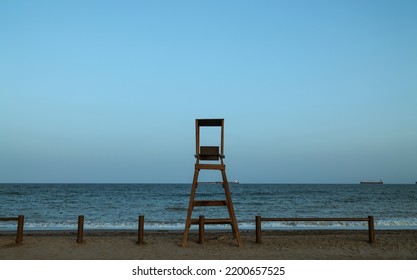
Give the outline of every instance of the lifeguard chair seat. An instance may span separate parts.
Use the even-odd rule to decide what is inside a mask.
[[[203,160],[214,161],[222,160],[224,157],[224,119],[196,119],[196,153],[195,157],[199,160]],[[221,129],[220,141],[220,146],[200,146],[200,127],[220,127]]]

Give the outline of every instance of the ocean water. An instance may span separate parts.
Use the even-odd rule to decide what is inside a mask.
[[[85,215],[85,229],[137,229],[138,215],[145,215],[145,229],[166,230],[183,230],[185,222],[191,187],[191,184],[0,184],[0,217],[7,217],[25,215],[25,230],[69,230],[76,229],[78,215]],[[264,217],[360,217],[375,216],[376,229],[417,229],[417,185],[354,185],[332,184],[229,184],[240,229],[255,229],[255,216],[260,215]],[[263,224],[263,228],[288,229],[335,229],[339,228],[364,229],[368,226],[362,222],[272,222]],[[201,184],[198,189],[196,199],[224,199],[224,194],[220,184]],[[193,213],[193,218],[203,214],[207,218],[216,218],[229,217],[225,207],[196,207]],[[16,222],[0,222],[0,230],[16,230]],[[223,225],[207,225],[208,229],[227,227]]]

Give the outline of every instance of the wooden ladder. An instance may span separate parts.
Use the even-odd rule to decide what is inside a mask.
[[[192,214],[194,207],[211,207],[226,206],[229,214],[229,218],[216,218],[204,219],[204,224],[230,224],[232,228],[234,238],[236,239],[238,247],[243,245],[241,240],[237,222],[230,191],[225,169],[226,169],[224,164],[204,164],[196,163],[195,166],[194,176],[191,191],[186,222],[183,237],[182,243],[182,247],[185,247],[186,245],[191,225],[199,225],[199,219],[192,219]],[[221,171],[222,177],[222,184],[225,194],[225,200],[195,200],[196,192],[198,185],[198,178],[200,170],[217,170]]]

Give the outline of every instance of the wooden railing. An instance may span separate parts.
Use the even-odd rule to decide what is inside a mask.
[[[81,244],[83,243],[84,231],[84,217],[85,216],[81,215],[79,216],[78,217],[78,223],[77,234],[77,238],[76,242]],[[140,245],[144,245],[144,217],[143,215],[138,217],[138,239],[137,243]]]
[[[24,216],[22,215],[17,216],[19,217],[0,217],[0,221],[17,221],[17,230],[16,239],[16,243],[21,243],[23,239],[23,234],[24,220]]]
[[[292,221],[296,222],[301,221],[359,221],[368,222],[369,243],[371,243],[375,242],[375,237],[374,218],[373,216],[369,216],[366,218],[264,218],[260,216],[256,216],[256,243],[261,243],[261,224],[262,222],[279,221],[285,221],[283,222]]]

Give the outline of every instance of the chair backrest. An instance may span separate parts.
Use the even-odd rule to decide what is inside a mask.
[[[218,160],[224,157],[224,119],[196,119],[196,155],[197,159],[202,160]],[[220,146],[200,146],[200,127],[220,127],[221,129],[220,142]]]

